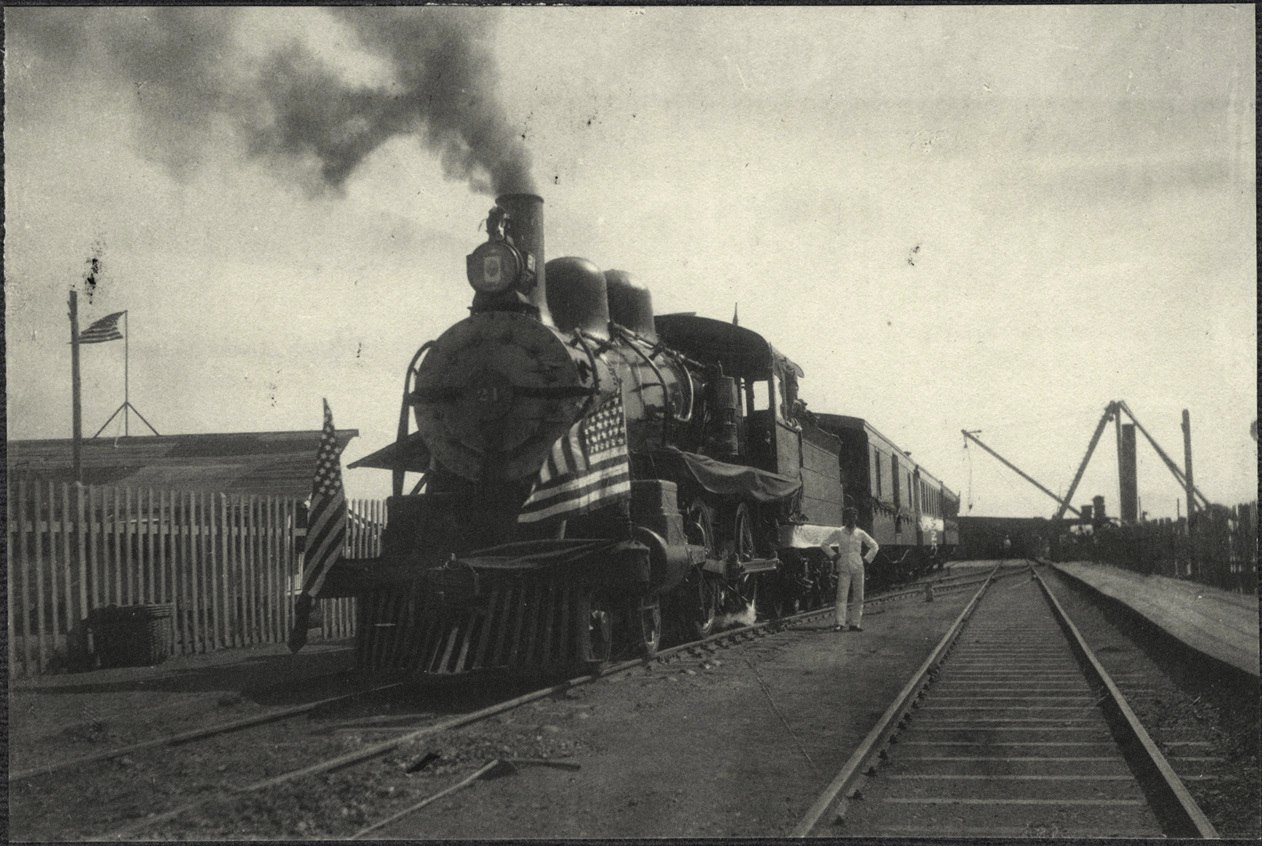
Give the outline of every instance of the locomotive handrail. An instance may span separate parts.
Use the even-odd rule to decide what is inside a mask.
[[[669,426],[672,421],[687,422],[687,420],[680,418],[677,414],[664,377],[660,369],[652,359],[634,341],[638,337],[619,324],[611,323],[611,327],[628,345],[640,357],[645,361],[657,378],[663,391],[664,406],[668,413],[663,419],[663,442],[667,442],[669,438]]]
[[[419,362],[434,344],[432,340],[424,343],[414,355],[406,370],[403,391],[403,401],[401,406],[396,443],[401,444],[407,440],[409,427],[408,420],[408,413],[411,405],[409,401],[410,387],[413,378],[419,371]],[[402,496],[406,470],[402,468],[392,469],[392,489],[394,496]]]
[[[663,344],[658,343],[649,352],[650,357],[659,353],[667,355],[683,372],[685,377],[684,381],[688,387],[687,415],[676,415],[677,422],[684,423],[691,422],[695,408],[695,389],[692,383],[691,373],[682,357]]]
[[[599,395],[601,385],[596,352],[592,350],[588,343],[584,333],[580,328],[574,331],[576,341],[588,357],[593,382],[592,387],[592,394],[584,405],[580,412],[580,416],[586,415],[591,407],[592,397]]]

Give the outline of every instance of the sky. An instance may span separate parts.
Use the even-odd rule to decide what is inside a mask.
[[[534,189],[545,199],[547,256],[576,255],[631,272],[652,291],[656,312],[693,311],[753,328],[806,370],[800,390],[812,409],[864,417],[961,496],[966,515],[1051,516],[1055,503],[960,436],[966,428],[1051,490],[1066,491],[1106,404],[1123,399],[1166,452],[1182,464],[1181,410],[1190,411],[1195,482],[1211,501],[1233,504],[1257,498],[1257,343],[1254,7],[1202,4],[1028,7],[318,8],[12,8],[5,10],[5,356],[9,439],[71,436],[67,291],[79,291],[80,326],[127,309],[129,400],[161,434],[318,429],[325,397],[339,427],[360,430],[343,457],[347,463],[393,441],[405,368],[417,348],[468,313],[464,258],[486,235],[479,230],[496,190]],[[83,347],[83,427],[90,436],[123,401],[123,343]],[[1149,517],[1175,516],[1182,491],[1141,435],[1138,495]],[[1073,499],[1102,495],[1116,514],[1118,485],[1113,430],[1109,427]],[[385,496],[390,473],[357,468],[344,477],[350,496]],[[122,435],[117,419],[101,437]]]

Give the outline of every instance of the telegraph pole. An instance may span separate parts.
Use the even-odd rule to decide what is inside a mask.
[[[1194,513],[1195,507],[1191,440],[1189,411],[1185,408],[1182,413],[1182,427],[1184,439],[1185,479],[1187,506],[1189,557],[1189,563],[1190,575],[1197,570],[1196,552],[1195,547]]]
[[[81,454],[82,426],[80,390],[79,339],[77,307],[77,292],[71,288],[69,295],[69,314],[71,334],[72,372],[72,457],[74,478],[77,483],[82,481]]]

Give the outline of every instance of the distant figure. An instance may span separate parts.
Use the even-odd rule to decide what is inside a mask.
[[[863,530],[857,527],[857,509],[850,507],[843,510],[843,527],[830,533],[823,545],[824,552],[833,561],[837,579],[834,631],[844,631],[848,622],[850,631],[863,631],[861,624],[864,599],[864,564],[872,562],[880,548],[877,542]],[[870,548],[865,555],[862,550],[864,545]],[[851,600],[847,606],[848,595]]]
[[[1005,560],[1010,557],[1010,553],[1012,544],[1009,536],[1005,535],[1002,546],[1003,550],[1003,559]]]

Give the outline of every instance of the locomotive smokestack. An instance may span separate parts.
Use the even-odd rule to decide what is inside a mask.
[[[522,253],[533,257],[535,283],[529,291],[524,292],[532,305],[538,308],[540,320],[550,326],[553,321],[547,305],[543,215],[543,198],[537,195],[526,193],[501,194],[496,200],[497,205],[509,214],[511,222],[511,231],[515,246]]]

